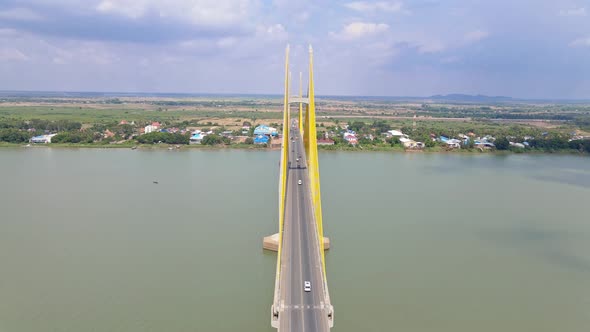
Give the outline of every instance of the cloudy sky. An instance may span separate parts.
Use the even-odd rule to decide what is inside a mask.
[[[306,71],[307,45],[311,43],[314,49],[316,93],[334,95],[422,96],[453,93],[500,95],[529,98],[590,98],[590,0],[427,0],[381,1],[270,0],[0,0],[0,90],[100,91],[226,93],[281,93],[284,48],[287,43],[291,44],[292,72]]]

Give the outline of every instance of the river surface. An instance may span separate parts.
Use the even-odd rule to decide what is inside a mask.
[[[276,255],[261,250],[262,237],[277,231],[278,152],[251,151],[160,151],[32,148],[0,150],[0,332],[86,332],[274,331],[270,326],[270,308],[272,300]],[[328,282],[335,311],[335,331],[470,332],[526,331],[545,332],[590,332],[590,158],[573,156],[415,154],[322,152],[320,157],[325,233],[333,240],[327,259]]]

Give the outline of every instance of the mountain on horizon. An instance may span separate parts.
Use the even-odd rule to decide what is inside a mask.
[[[478,94],[479,95],[455,94],[449,94],[447,95],[434,95],[427,98],[429,99],[447,101],[470,102],[499,102],[514,101],[515,99],[511,97],[501,96],[490,96]]]

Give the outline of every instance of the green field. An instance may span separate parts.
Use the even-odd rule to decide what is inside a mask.
[[[323,150],[359,150],[372,151],[383,150],[404,151],[400,142],[385,138],[382,134],[390,129],[400,130],[415,141],[429,143],[426,150],[435,152],[445,150],[444,143],[429,144],[432,137],[446,136],[453,138],[468,134],[472,137],[488,136],[508,138],[517,142],[524,142],[525,137],[534,137],[542,150],[577,150],[577,144],[568,145],[567,141],[590,138],[590,106],[583,104],[535,104],[525,103],[495,104],[480,104],[388,101],[367,99],[317,99],[317,125],[318,137],[328,136],[336,141],[336,146],[322,146]],[[143,127],[155,121],[160,122],[163,127],[181,131],[185,136],[196,129],[211,130],[218,135],[229,130],[236,136],[242,136],[241,129],[245,122],[253,127],[263,123],[282,130],[282,107],[280,98],[263,98],[185,99],[128,97],[124,99],[100,98],[16,98],[0,99],[0,141],[15,143],[26,143],[31,136],[59,132],[51,146],[131,147],[140,143],[155,143],[162,142],[188,144],[188,137],[158,136],[157,140],[143,135]],[[350,127],[358,133],[359,146],[349,146],[342,138],[343,131]],[[242,140],[213,140],[222,147],[226,145],[238,148],[250,148],[252,142]],[[129,124],[119,124],[123,119]],[[297,115],[294,107],[292,117]]]
[[[282,114],[278,111],[273,112],[265,111],[240,111],[208,110],[172,109],[166,110],[130,108],[100,108],[85,106],[87,107],[37,106],[2,106],[0,103],[0,121],[11,119],[28,120],[32,119],[53,120],[66,120],[84,123],[96,123],[118,121],[124,119],[128,121],[142,122],[151,121],[171,122],[197,119],[218,118],[270,119],[282,119]]]

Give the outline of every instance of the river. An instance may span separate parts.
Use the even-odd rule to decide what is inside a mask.
[[[0,332],[63,331],[137,332],[152,331],[269,331],[276,256],[261,249],[261,237],[277,231],[278,152],[231,150],[207,151],[166,151],[31,148],[0,150]],[[587,332],[590,324],[590,157],[539,155],[477,155],[322,152],[320,158],[325,232],[333,242],[326,259],[330,292],[335,310],[335,332],[361,331],[448,332],[546,331]]]

